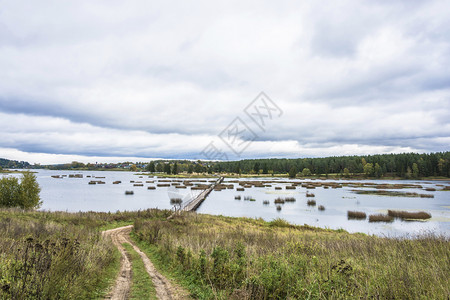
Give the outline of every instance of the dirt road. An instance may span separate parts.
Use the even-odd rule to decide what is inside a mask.
[[[103,237],[107,238],[109,237],[121,253],[121,265],[119,275],[112,290],[106,298],[106,299],[117,300],[129,299],[130,290],[132,279],[132,267],[126,251],[122,244],[125,243],[129,243],[140,256],[144,263],[147,272],[151,278],[155,287],[157,296],[160,299],[189,299],[188,293],[179,287],[174,285],[166,278],[157,271],[145,253],[140,250],[130,239],[129,234],[132,229],[132,225],[126,226],[102,232]]]

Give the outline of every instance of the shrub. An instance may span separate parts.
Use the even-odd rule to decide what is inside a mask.
[[[308,200],[307,203],[308,206],[315,206],[316,205],[316,201],[314,200]]]
[[[39,196],[40,188],[36,180],[36,176],[30,172],[24,172],[20,181],[14,177],[5,177],[0,179],[0,207],[19,207],[23,209],[32,209],[39,208],[42,203]]]
[[[178,205],[182,203],[182,199],[180,198],[171,198],[170,200],[170,204],[173,205],[179,204]]]
[[[0,221],[0,299],[92,299],[98,292],[106,271],[118,258],[115,249],[112,244],[100,238],[100,233],[90,226],[85,227],[68,224],[60,224],[43,220],[33,220],[31,215],[27,215],[30,219],[22,220],[15,218],[4,219]],[[56,214],[44,215],[53,219]]]
[[[277,218],[269,222],[268,223],[270,227],[288,227],[286,228],[295,227],[289,223],[285,220],[280,218]]]
[[[374,215],[370,215],[369,218],[369,222],[392,222],[394,218],[388,215],[378,214]]]
[[[276,204],[284,204],[285,202],[285,200],[283,198],[279,197],[275,199],[274,202]]]
[[[402,211],[388,210],[388,215],[395,218],[406,219],[429,219],[431,218],[431,214],[422,211],[420,212],[412,212]]]
[[[362,220],[366,219],[367,216],[365,212],[353,211],[348,211],[347,214],[347,218],[350,219],[357,219]]]

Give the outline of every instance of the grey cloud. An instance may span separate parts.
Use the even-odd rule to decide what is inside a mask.
[[[448,32],[448,2],[438,1],[369,2],[344,1],[281,3],[253,1],[243,3],[235,1],[218,5],[205,1],[184,2],[108,1],[92,3],[64,2],[8,2],[0,7],[0,111],[10,116],[25,115],[33,122],[63,120],[64,128],[34,127],[8,127],[0,146],[34,152],[91,155],[161,157],[161,152],[168,156],[195,158],[205,145],[237,116],[242,116],[244,107],[263,89],[281,106],[286,113],[263,132],[259,132],[257,141],[264,145],[246,153],[249,157],[280,156],[296,156],[306,147],[324,154],[357,151],[381,151],[415,149],[422,151],[439,151],[448,147],[450,80],[447,69],[450,63],[450,36]],[[276,152],[267,151],[267,145],[272,143],[289,146]],[[102,136],[100,141],[82,141],[93,137],[91,130]],[[63,138],[68,131],[84,138]],[[126,145],[126,135],[132,136],[134,145]],[[29,132],[36,134],[41,140],[28,137]],[[154,139],[162,144],[156,145],[146,139]],[[173,134],[178,135],[179,141],[173,141]],[[102,144],[114,141],[108,148]]]

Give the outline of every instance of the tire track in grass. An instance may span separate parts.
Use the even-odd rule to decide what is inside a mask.
[[[132,229],[133,225],[131,225],[109,230],[103,232],[102,236],[106,238],[110,237],[114,244],[119,250],[122,256],[121,261],[121,266],[119,275],[112,290],[105,299],[120,300],[129,299],[132,280],[132,265],[126,249],[123,244],[129,244],[141,259],[146,271],[152,280],[156,293],[157,298],[165,300],[178,299],[188,299],[184,295],[188,294],[181,290],[179,287],[175,288],[169,280],[158,272],[152,263],[143,251],[140,250],[130,238],[129,235]],[[151,297],[147,294],[147,298]]]
[[[156,295],[156,291],[151,278],[148,273],[142,260],[140,256],[133,248],[130,243],[122,243],[123,246],[131,258],[132,274],[131,286],[130,295],[129,299],[158,299]]]

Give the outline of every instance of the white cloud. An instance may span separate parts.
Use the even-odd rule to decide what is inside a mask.
[[[2,2],[0,12],[0,147],[39,153],[107,156],[172,157],[194,156],[235,117],[243,115],[242,110],[263,89],[286,113],[264,133],[258,133],[262,146],[246,152],[247,156],[309,156],[398,151],[448,151],[449,114],[450,80],[448,73],[450,46],[448,11],[450,6],[446,1],[412,2],[373,2],[345,1],[307,2],[233,1],[219,4],[207,1],[136,1],[124,3],[119,1],[77,2],[42,1],[38,2]]]

